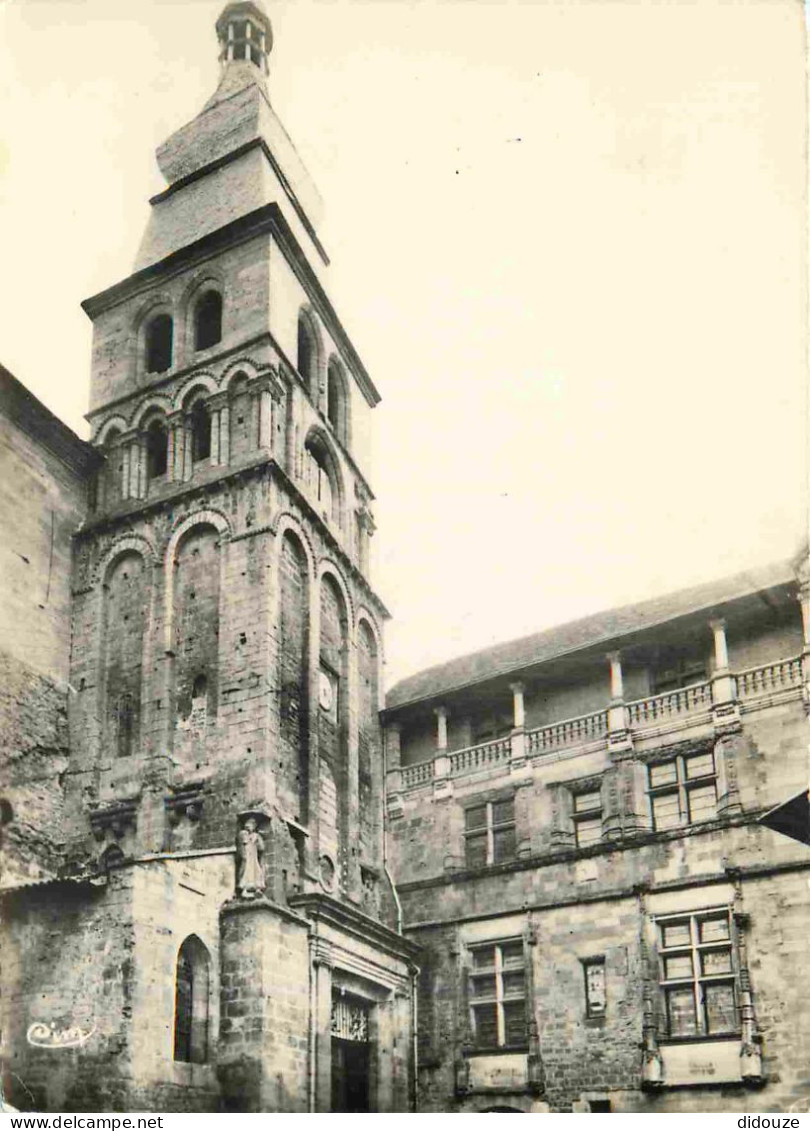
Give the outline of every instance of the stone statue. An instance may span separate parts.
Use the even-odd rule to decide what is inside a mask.
[[[262,894],[265,887],[264,867],[262,860],[264,852],[264,840],[254,817],[248,817],[238,833],[237,840],[237,874],[236,891],[238,896],[245,899],[252,899]]]

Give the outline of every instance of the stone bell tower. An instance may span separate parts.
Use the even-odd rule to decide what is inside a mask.
[[[268,85],[272,24],[259,2],[229,2],[216,22],[220,83],[199,114],[160,145],[156,156],[167,187],[155,197],[132,275],[82,304],[93,323],[90,421],[93,443],[105,457],[91,516],[76,538],[71,765],[68,778],[69,854],[75,874],[104,878],[105,896],[94,889],[94,915],[110,900],[110,928],[133,953],[123,972],[127,1010],[101,1010],[106,1047],[120,1050],[103,1068],[120,1076],[120,1104],[239,1110],[407,1110],[410,1085],[412,947],[397,932],[395,898],[384,865],[382,817],[383,770],[379,723],[384,608],[369,579],[369,540],[374,530],[368,444],[377,391],[337,314],[328,290],[328,257],[319,235],[320,198],[270,102]]]

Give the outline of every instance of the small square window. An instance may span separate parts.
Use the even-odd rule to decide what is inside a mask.
[[[603,1016],[606,1011],[606,990],[605,963],[603,957],[585,960],[583,963],[585,986],[586,1016],[590,1018]]]
[[[600,842],[602,838],[602,804],[601,791],[597,790],[575,792],[573,796],[573,816],[575,840],[577,847],[586,847]]]

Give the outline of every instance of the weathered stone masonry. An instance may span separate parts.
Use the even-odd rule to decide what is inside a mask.
[[[218,24],[222,83],[201,114],[160,147],[158,159],[169,185],[156,199],[134,275],[84,303],[94,327],[90,415],[94,449],[87,466],[104,462],[73,525],[72,589],[59,639],[72,639],[69,711],[59,725],[59,776],[47,767],[51,842],[35,850],[39,865],[4,895],[4,1086],[15,1106],[45,1110],[407,1110],[412,1101],[412,982],[416,949],[399,934],[382,841],[382,748],[377,717],[385,608],[367,578],[372,496],[368,483],[368,413],[380,399],[324,290],[327,259],[316,234],[318,198],[269,105],[265,83],[270,24],[257,4],[228,4]]]
[[[790,1005],[803,974],[810,906],[808,849],[758,823],[767,810],[807,790],[808,596],[804,571],[787,564],[577,622],[418,674],[391,690],[385,715],[391,855],[407,932],[422,948],[419,994],[419,1103],[423,1110],[618,1111],[774,1111],[805,1103],[810,1081],[808,1012]],[[572,711],[572,693],[582,691],[583,714]]]

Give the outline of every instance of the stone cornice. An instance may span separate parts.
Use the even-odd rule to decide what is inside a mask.
[[[636,899],[640,890],[646,895],[695,889],[728,882],[737,877],[743,881],[796,872],[810,872],[810,859],[802,861],[796,860],[777,864],[733,865],[721,872],[698,874],[660,882],[637,882],[620,887],[595,891],[580,890],[569,896],[559,894],[546,902],[529,903],[523,902],[514,907],[493,909],[467,915],[405,923],[403,929],[408,932],[445,927],[457,924],[491,920],[524,915],[527,911],[540,912],[579,905]],[[398,885],[398,891],[416,890],[423,887],[436,886],[431,880],[409,885]]]
[[[313,271],[301,247],[277,204],[268,204],[197,240],[82,302],[82,307],[91,320],[122,302],[153,287],[157,280],[185,271],[190,267],[224,250],[264,234],[273,236],[327,329],[339,346],[368,403],[373,407],[381,400],[380,395],[341,323],[322,285]]]
[[[482,878],[571,864],[590,858],[617,853],[634,852],[645,847],[663,842],[682,841],[692,837],[715,833],[735,827],[756,826],[759,818],[768,810],[762,807],[729,817],[722,817],[693,826],[680,827],[664,831],[643,830],[633,837],[620,841],[602,841],[586,848],[576,847],[546,851],[511,860],[502,864],[482,866],[475,869],[460,868],[449,873],[418,880],[397,882],[397,890],[401,895],[436,888],[473,883]],[[592,898],[609,898],[602,892]],[[592,901],[590,897],[579,897],[584,901]],[[693,880],[683,881],[687,887]],[[810,859],[803,865],[810,868]]]
[[[295,212],[325,265],[329,266],[330,260],[299,200],[267,144],[262,138],[254,138],[230,152],[172,183],[168,188],[150,198],[150,205],[155,206],[186,186],[224,167],[255,149],[260,149],[277,176]]]
[[[325,923],[337,929],[353,935],[363,941],[374,944],[391,954],[413,965],[421,953],[421,947],[358,910],[322,893],[314,892],[292,896],[289,901],[291,907],[301,911],[310,921]]]
[[[357,464],[352,454],[314,403],[307,386],[270,331],[264,331],[233,346],[226,348],[207,359],[206,370],[212,370],[221,360],[243,353],[253,347],[269,345],[278,358],[286,380],[295,384],[318,412],[320,425],[327,431],[331,443],[338,447],[368,497],[368,501],[373,501],[375,496],[363,472]],[[104,403],[85,414],[85,419],[89,422],[130,402],[142,402],[145,396],[181,383],[183,379],[192,374],[199,368],[199,363],[191,363],[160,377],[150,384]],[[275,380],[269,366],[264,366],[249,383],[253,386],[263,380],[270,382]],[[169,415],[181,418],[185,415],[180,411]],[[218,397],[220,392],[212,395]]]
[[[130,500],[114,513],[97,517],[83,525],[72,537],[78,542],[123,525],[128,531],[133,519],[143,518],[162,509],[169,508],[179,500],[208,495],[223,484],[241,476],[260,476],[267,473],[276,475],[296,503],[317,526],[321,535],[339,559],[340,563],[362,591],[365,597],[383,619],[390,619],[391,614],[320,515],[278,462],[271,456],[264,454],[236,466],[223,466],[217,474],[212,471],[211,476],[196,484],[189,481],[178,482],[158,498]],[[231,540],[236,541],[273,532],[273,522],[234,533]]]

